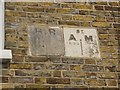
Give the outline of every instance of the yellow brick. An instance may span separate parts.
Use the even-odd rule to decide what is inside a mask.
[[[109,58],[109,54],[107,53],[101,53],[101,57],[104,58]]]
[[[108,40],[109,39],[109,35],[107,34],[99,34],[98,36],[100,40]]]
[[[92,9],[92,6],[90,5],[83,5],[79,4],[75,4],[74,3],[73,8],[80,9]]]
[[[18,37],[17,36],[13,34],[14,35],[6,35],[6,41],[17,41],[18,39]]]
[[[44,78],[35,78],[35,83],[38,84],[45,84],[46,83],[46,79]]]
[[[24,63],[13,63],[15,64],[10,64],[10,68],[13,69],[31,69],[32,68],[32,64]]]
[[[116,60],[104,60],[102,61],[104,66],[116,66],[118,63],[118,61]]]
[[[1,88],[6,88],[11,89],[9,88],[14,88],[14,84],[2,84],[1,83],[0,88],[3,87]]]
[[[81,26],[90,27],[90,22],[81,22]]]
[[[48,84],[47,86],[39,84],[28,84],[27,83],[26,88],[34,88],[32,89],[36,88],[40,88],[42,90],[48,90],[45,88],[50,88],[50,86]]]
[[[64,8],[72,8],[73,6],[73,4],[71,3],[61,3],[61,7]]]
[[[72,13],[73,11],[73,9],[67,8],[58,8],[57,11],[57,13]]]
[[[109,52],[109,50],[108,46],[101,46],[100,48],[101,52]]]
[[[117,88],[118,84],[117,80],[107,80],[108,87],[109,86],[116,86]]]
[[[25,48],[29,47],[29,46],[28,42],[20,41],[22,42],[17,42],[17,46],[20,48]]]
[[[111,26],[109,22],[93,22],[92,26],[93,24],[93,26],[102,27],[110,27]]]
[[[82,66],[78,65],[71,65],[70,68],[71,70],[80,71],[82,68]]]
[[[77,20],[86,21],[91,21],[95,19],[91,16],[79,15],[74,15],[73,18],[73,20]]]
[[[107,79],[116,79],[117,78],[117,74],[113,72],[105,72],[104,76],[105,74],[104,78]]]
[[[100,17],[98,16],[94,19],[97,21],[105,21],[105,17]]]
[[[85,62],[85,64],[96,64],[96,63],[94,59],[86,59]]]

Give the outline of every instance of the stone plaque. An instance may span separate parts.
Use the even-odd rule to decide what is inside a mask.
[[[30,43],[30,47],[29,52],[30,50],[30,55],[36,55],[34,56],[43,55],[64,55],[64,42],[63,35],[64,37],[63,33],[62,29],[61,29],[58,27],[50,27],[46,26],[42,25],[44,26],[38,26],[40,27],[33,26],[29,27],[29,35]]]
[[[46,37],[47,41],[47,51],[48,55],[64,55],[64,37],[62,29],[58,27],[49,27],[48,30],[48,35],[46,36],[47,38]]]
[[[43,26],[39,27],[36,27],[32,26],[30,27],[29,28],[29,36],[30,42],[29,40],[30,44],[30,54],[33,55],[46,55],[47,54],[46,50],[47,48],[46,43],[47,45],[46,38],[47,28]]]
[[[90,58],[100,58],[99,42],[97,33],[96,29],[92,29],[78,28],[63,28],[64,32],[64,36],[65,48],[65,56],[73,57],[77,57]]]

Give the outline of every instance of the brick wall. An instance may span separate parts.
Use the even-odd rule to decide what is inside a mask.
[[[5,15],[5,48],[12,50],[13,58],[11,61],[6,64],[3,64],[3,79],[2,77],[3,84],[3,88],[45,88],[43,87],[52,88],[94,88],[102,87],[109,88],[118,88],[118,74],[120,76],[119,72],[120,68],[119,64],[120,62],[120,42],[119,38],[120,34],[120,2],[107,2],[75,3],[46,3],[38,2],[34,3],[26,2],[7,2],[5,8],[6,6]],[[29,46],[28,39],[28,26],[33,25],[37,25],[43,24],[52,25],[68,25],[84,27],[96,27],[99,34],[99,38],[100,48],[102,59],[94,59],[72,58],[67,58],[59,56],[58,57],[52,56],[51,57],[45,56],[36,56],[38,57],[28,55]]]

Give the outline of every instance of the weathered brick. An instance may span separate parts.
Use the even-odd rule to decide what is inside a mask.
[[[70,70],[80,71],[82,68],[82,66],[80,65],[70,65]]]
[[[44,12],[44,8],[39,8],[29,7],[25,7],[24,6],[23,11],[30,12]]]
[[[18,84],[14,85],[14,88],[17,89],[21,88],[25,88],[25,85],[23,84]]]
[[[107,60],[103,60],[103,65],[106,66],[116,66],[118,63],[118,61],[113,59],[111,60],[105,59]]]
[[[114,28],[120,28],[120,24],[113,24]]]
[[[15,29],[7,28],[5,28],[5,35],[10,34],[14,34],[15,33]]]
[[[61,77],[61,71],[53,71],[53,77]]]
[[[100,40],[108,40],[109,39],[109,35],[107,34],[99,34],[98,36]]]
[[[11,25],[12,27],[11,23],[15,23],[16,22],[16,18],[14,17],[6,17],[5,20],[6,26],[9,26],[8,29],[10,26]]]
[[[51,64],[47,66],[47,69],[52,70],[69,70],[69,65],[65,64]]]
[[[108,32],[108,30],[106,29],[100,28],[96,29],[98,30],[98,34],[107,34]]]
[[[62,19],[65,20],[72,20],[72,15],[68,15],[64,14],[66,15],[62,15]]]
[[[109,2],[109,5],[114,6],[118,6],[119,5],[118,2]]]
[[[25,15],[29,18],[40,18],[42,16],[38,13],[29,13],[29,12]]]
[[[92,79],[96,79],[97,77],[97,73],[91,73],[87,72],[89,73],[86,72],[86,77]]]
[[[97,74],[98,78],[103,79],[116,79],[117,78],[117,74],[112,72],[106,72],[104,73],[99,73]]]
[[[98,10],[104,10],[103,6],[95,6],[95,9]]]
[[[47,62],[48,60],[46,56],[38,56],[40,57],[36,56],[38,57],[30,56],[26,56],[25,59],[26,62]]]
[[[73,20],[77,20],[86,21],[91,21],[95,19],[91,16],[81,15],[74,15],[73,18]]]
[[[6,5],[5,8],[7,10],[15,10],[15,6],[10,5]]]
[[[8,83],[8,77],[0,77],[0,83]]]
[[[28,63],[13,63],[11,64],[10,65],[10,69],[31,69],[32,68],[32,64]]]
[[[89,22],[81,22],[81,26],[88,27],[92,26],[91,25],[91,23]]]
[[[19,41],[21,42],[17,42],[18,49],[19,48],[28,48],[29,46],[28,42],[24,41]]]
[[[47,77],[51,77],[51,73],[52,72],[48,71],[43,70],[45,71],[37,70],[16,70],[15,73],[16,76],[34,76]]]
[[[79,21],[73,21],[69,20],[71,21],[60,20],[59,23],[61,25],[70,25],[79,26],[80,25]]]
[[[105,22],[106,21],[105,17],[103,17],[97,16],[96,18],[95,16],[95,21],[101,22]]]
[[[37,64],[33,64],[33,69],[38,70],[44,70],[45,69],[45,65],[44,64],[40,64],[36,63]]]
[[[30,84],[26,84],[26,88],[33,89],[40,89],[45,90],[49,90],[50,86],[48,85],[36,84],[32,84],[34,83]]]
[[[114,18],[112,17],[107,17],[106,20],[108,22],[114,22]]]
[[[63,63],[72,64],[83,64],[84,63],[84,59],[78,58],[69,58],[66,57],[62,58],[62,60]]]
[[[98,27],[111,27],[110,23],[108,22],[93,22],[92,25]]]
[[[12,83],[33,83],[33,78],[31,77],[11,77],[10,79],[9,77],[9,82]]]
[[[86,5],[78,4],[73,4],[73,8],[80,9],[92,9],[92,7],[93,6],[89,5],[84,4]]]
[[[83,10],[79,10],[79,14],[82,15],[89,15],[89,11]]]
[[[4,69],[3,69],[1,74],[0,72],[0,75],[5,76],[14,76],[14,71],[12,70],[8,70]]]
[[[97,71],[97,66],[89,65],[84,65],[82,69],[84,70],[82,71],[90,71],[94,72]]]
[[[107,80],[108,87],[109,86],[118,86],[118,84],[116,80]]]
[[[97,66],[98,73],[99,72],[104,72],[104,67],[102,66]]]
[[[14,85],[12,84],[0,84],[0,88],[1,87],[5,89],[15,88],[14,87]]]
[[[108,42],[108,46],[117,46],[118,45],[118,41],[116,40],[111,40]]]
[[[69,8],[57,8],[56,11],[58,13],[62,13],[66,14],[74,12],[73,11],[73,9]]]
[[[17,47],[17,43],[15,42],[10,41],[6,41],[5,44],[5,48]]]
[[[94,59],[86,59],[85,62],[85,64],[96,64],[96,63]]]
[[[93,2],[94,4],[99,5],[107,5],[109,3],[105,1],[103,2],[99,2],[101,1],[97,2]]]
[[[104,78],[109,79],[116,79],[117,78],[117,74],[112,72],[107,72],[106,71],[105,76]]]
[[[56,19],[61,19],[62,17],[62,15],[58,13],[50,13],[48,14],[51,18]]]
[[[115,11],[119,11],[119,7],[117,7],[105,6],[105,10],[108,10],[113,11],[111,10]]]
[[[14,35],[6,35],[6,41],[17,41],[18,40],[18,36],[17,36],[13,34]]]
[[[111,53],[101,53],[101,57],[104,59],[106,59],[110,57]]]
[[[13,55],[14,54],[26,55],[27,54],[27,50],[26,49],[22,49],[14,48],[15,49],[12,48]]]
[[[12,63],[13,62],[23,62],[24,60],[24,56],[20,55],[13,55]]]
[[[50,56],[48,60],[52,63],[62,63],[61,57],[57,56]]]
[[[100,48],[101,52],[109,52],[109,47],[107,46],[101,46]]]
[[[105,71],[110,72],[115,72],[116,70],[116,66],[106,66],[105,69]]]
[[[37,4],[41,7],[51,7],[55,4],[51,2],[41,2]]]
[[[85,72],[81,71],[63,71],[63,75],[64,77],[68,77],[81,78],[85,78]]]
[[[88,79],[87,82],[90,86],[106,86],[106,82],[103,80],[92,79]]]
[[[84,81],[81,79],[71,79],[71,84],[74,85],[84,85]]]
[[[46,83],[46,79],[44,78],[35,78],[35,83],[38,84],[45,84]]]
[[[56,9],[54,8],[47,8],[44,10],[48,13],[55,13],[56,11]]]
[[[113,53],[117,53],[118,52],[117,48],[118,50],[118,47],[110,46],[109,48],[109,52]]]
[[[43,24],[47,24],[46,19],[42,18],[35,18],[37,19],[33,18],[29,18],[28,21],[28,23],[36,23]],[[24,19],[23,20],[24,22]]]
[[[62,3],[60,4],[62,8],[72,8],[73,6],[73,4],[71,3]]]
[[[70,84],[70,79],[64,78],[48,78],[47,81],[48,84]]]

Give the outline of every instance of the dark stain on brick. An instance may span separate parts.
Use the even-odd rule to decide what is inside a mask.
[[[70,84],[70,79],[62,78],[48,78],[47,81],[48,84]]]

